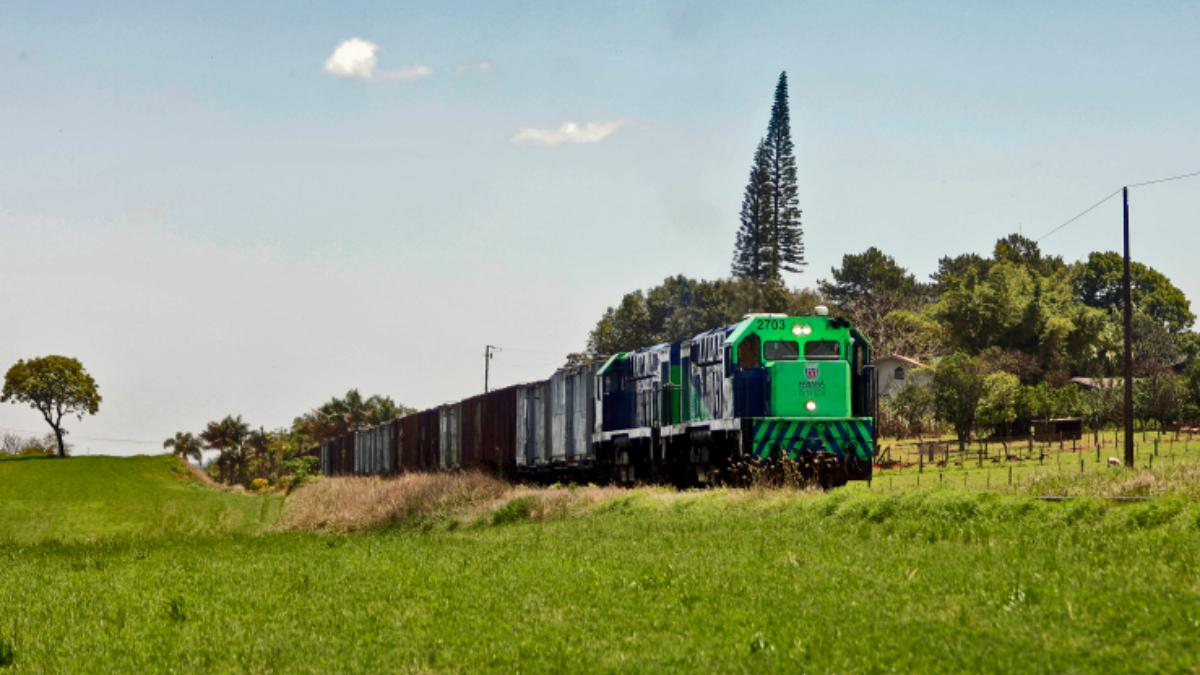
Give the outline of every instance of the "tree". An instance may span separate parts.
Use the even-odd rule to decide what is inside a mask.
[[[666,279],[659,285],[644,291],[639,290],[626,294],[619,305],[607,309],[589,335],[587,351],[593,358],[660,343],[677,341],[715,327],[735,323],[749,313],[776,312],[792,315],[811,315],[820,300],[816,293],[808,289],[790,290],[777,281],[760,282],[749,278],[740,279],[698,280],[678,275]]]
[[[245,463],[246,453],[245,445],[249,434],[249,428],[240,415],[236,416],[228,415],[221,420],[210,422],[200,434],[200,438],[208,448],[218,450],[220,454],[217,461],[223,481],[233,484]]]
[[[781,72],[776,88],[770,121],[764,143],[768,164],[768,173],[771,190],[770,236],[772,244],[768,266],[769,278],[780,278],[782,272],[800,273],[805,263],[805,250],[802,238],[801,212],[798,206],[798,192],[794,146],[791,137],[787,79],[786,72]]]
[[[189,432],[176,432],[173,437],[165,440],[163,444],[163,449],[170,449],[173,455],[185,460],[189,458],[195,459],[198,463],[202,461],[202,453],[203,447],[201,441]]]
[[[316,444],[337,438],[353,431],[359,431],[382,424],[411,413],[416,410],[396,403],[389,397],[378,395],[364,398],[357,389],[351,389],[341,398],[335,397],[310,412],[295,419],[291,431],[298,436],[297,444],[311,443]]]
[[[1007,262],[1026,267],[1043,276],[1048,276],[1065,268],[1062,258],[1057,256],[1044,256],[1036,242],[1019,234],[1014,233],[996,242],[993,253],[993,260],[997,262]]]
[[[978,403],[983,393],[983,379],[982,370],[978,362],[967,354],[959,352],[944,358],[936,367],[932,383],[934,398],[934,406],[937,417],[953,426],[958,440],[960,451],[965,451],[965,446],[975,425]]]
[[[737,235],[732,271],[733,277],[765,281],[769,278],[767,267],[771,244],[769,233],[772,215],[772,197],[769,166],[764,142],[760,141],[755,153],[748,183],[745,190],[740,215],[740,225]]]
[[[1001,436],[1006,436],[1011,425],[1017,420],[1022,390],[1019,378],[1011,373],[997,371],[989,374],[983,379],[981,396],[978,402],[976,414],[978,424]]]
[[[929,428],[929,421],[934,409],[934,399],[930,385],[918,382],[911,382],[902,388],[892,399],[892,407],[896,416],[902,421],[907,432],[918,437]]]
[[[70,357],[54,355],[20,360],[7,371],[1,401],[28,405],[40,412],[53,431],[57,441],[59,456],[64,457],[68,454],[64,438],[67,432],[62,423],[64,416],[73,415],[80,421],[84,415],[95,415],[102,400],[96,382],[86,371],[78,360]]]
[[[897,340],[889,331],[885,317],[894,311],[919,309],[928,299],[927,288],[891,257],[875,247],[870,247],[860,254],[843,255],[841,267],[831,269],[832,281],[822,280],[818,282],[818,288],[823,297],[834,304],[845,315],[870,339],[878,354],[891,352]]]
[[[1186,395],[1184,382],[1171,371],[1159,371],[1135,382],[1134,391],[1135,416],[1143,421],[1143,429],[1147,426],[1145,422],[1149,420],[1155,421],[1157,430],[1161,432],[1165,425],[1179,419],[1180,405]]]
[[[1186,297],[1166,276],[1149,266],[1135,261],[1131,261],[1131,298],[1134,310],[1146,314],[1162,324],[1172,333],[1179,333],[1190,327],[1195,320],[1195,316],[1190,310],[1190,303]],[[1074,265],[1074,287],[1077,299],[1090,306],[1117,311],[1122,310],[1123,257],[1115,252],[1094,252],[1089,255],[1087,261]]]

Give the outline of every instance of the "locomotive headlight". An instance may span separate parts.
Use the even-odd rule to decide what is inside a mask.
[[[813,412],[817,409],[817,405],[815,401],[808,401],[806,404],[806,408],[809,412]]]
[[[811,334],[812,330],[811,326],[804,324],[795,324],[792,329],[793,334],[797,336],[806,336]]]

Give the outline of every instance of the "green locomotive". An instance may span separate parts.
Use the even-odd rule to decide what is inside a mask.
[[[875,379],[869,343],[853,325],[819,308],[816,316],[795,317],[773,314],[749,315],[740,323],[706,332],[678,342],[657,345],[614,355],[597,371],[597,430],[593,438],[597,465],[612,464],[621,480],[639,480],[664,471],[679,483],[709,482],[717,471],[739,461],[790,459],[826,487],[870,477],[875,445]]]

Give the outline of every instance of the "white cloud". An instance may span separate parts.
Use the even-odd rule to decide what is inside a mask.
[[[521,128],[511,140],[514,143],[532,142],[541,145],[551,147],[566,143],[596,143],[606,138],[618,129],[622,123],[618,120],[608,122],[590,122],[584,123],[566,122],[554,129]]]
[[[324,72],[340,77],[368,80],[376,79],[396,81],[405,81],[418,79],[431,75],[433,71],[429,66],[419,64],[388,70],[377,70],[378,60],[377,54],[381,49],[378,45],[370,41],[355,37],[339,44],[324,62]]]
[[[431,67],[424,65],[413,65],[404,67],[397,69],[380,71],[379,75],[381,79],[400,81],[415,80],[431,75],[434,71]]]
[[[325,72],[341,77],[354,78],[368,80],[373,77],[377,61],[378,45],[370,41],[355,37],[339,44],[326,60],[324,64]]]
[[[455,67],[455,74],[460,75],[472,71],[485,72],[490,71],[493,67],[493,63],[487,59],[478,59],[478,60],[462,63]]]

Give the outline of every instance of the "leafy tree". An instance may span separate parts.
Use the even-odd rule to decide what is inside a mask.
[[[841,267],[831,269],[832,281],[822,280],[818,282],[818,288],[823,297],[834,304],[872,341],[878,354],[891,352],[899,339],[888,332],[888,323],[884,319],[893,311],[919,309],[928,299],[927,288],[891,257],[875,247],[870,247],[860,254],[843,255]]]
[[[770,227],[773,213],[772,185],[770,179],[770,170],[764,142],[760,142],[755,153],[748,183],[745,189],[740,215],[740,225],[737,235],[732,271],[733,277],[769,281],[767,262],[771,255]]]
[[[197,463],[201,462],[203,448],[202,441],[189,432],[176,432],[173,437],[165,440],[162,448],[171,450],[173,455],[185,460],[189,458],[195,459]]]
[[[997,434],[1004,436],[1018,417],[1021,395],[1021,383],[1017,376],[1006,372],[998,371],[987,374],[982,383],[982,394],[979,399],[976,413],[977,423]]]
[[[1139,311],[1134,312],[1132,324],[1132,353],[1135,375],[1140,377],[1165,370],[1179,364],[1183,359],[1178,338],[1170,333],[1163,323]],[[1121,318],[1115,315],[1111,318],[1115,324]],[[1119,366],[1112,371],[1114,375],[1121,371]]]
[[[1184,398],[1186,415],[1194,421],[1200,414],[1200,360],[1192,360],[1185,369],[1182,376],[1183,389],[1182,394]]]
[[[1025,267],[1043,276],[1048,276],[1065,269],[1062,258],[1057,256],[1044,256],[1036,242],[1019,234],[1011,234],[996,242],[993,253],[993,261],[998,262],[1006,262]]]
[[[295,419],[291,430],[297,437],[293,442],[298,448],[334,439],[353,431],[359,431],[382,424],[416,411],[396,403],[388,396],[374,395],[366,398],[356,389],[351,389],[341,398],[335,397],[310,412]]]
[[[1175,287],[1167,277],[1151,267],[1142,263],[1131,261],[1131,297],[1134,309],[1149,316],[1162,324],[1172,333],[1178,333],[1187,329],[1195,320],[1195,316],[1190,310],[1190,303],[1182,291]],[[1122,309],[1123,257],[1115,252],[1092,252],[1086,261],[1075,265],[1074,289],[1077,298],[1086,305],[1118,312]]]
[[[679,275],[664,280],[661,284],[646,291],[638,290],[625,295],[618,306],[608,308],[589,335],[587,352],[593,357],[612,354],[654,344],[679,340],[712,328],[737,322],[747,313],[776,312],[798,315],[812,314],[819,301],[817,294],[809,290],[788,290],[779,282],[760,283],[752,279],[721,279],[713,281],[696,280]]]
[[[805,249],[802,238],[801,215],[797,198],[798,191],[794,147],[791,135],[787,75],[783,71],[778,80],[769,124],[764,144],[768,162],[768,174],[771,186],[771,216],[770,220],[771,256],[768,260],[769,278],[779,279],[781,272],[800,273],[805,263]]]
[[[969,355],[959,352],[944,358],[936,367],[932,383],[935,410],[937,417],[953,426],[959,443],[960,450],[965,451],[965,446],[975,426],[978,403],[983,393],[984,377],[979,363]]]
[[[27,405],[40,412],[54,433],[57,443],[59,456],[65,457],[68,451],[63,438],[67,432],[62,423],[64,416],[73,415],[80,421],[85,414],[95,415],[102,400],[96,382],[77,359],[56,355],[20,360],[7,371],[0,401]]]
[[[911,382],[905,386],[893,397],[891,403],[895,416],[902,422],[907,433],[919,437],[931,427],[930,423],[934,410],[934,398],[931,386],[918,382]]]
[[[199,436],[208,448],[220,451],[217,462],[223,482],[233,483],[241,473],[246,461],[246,444],[250,431],[248,425],[238,416],[228,415],[221,420],[210,422]]]
[[[969,253],[956,256],[948,256],[940,258],[938,264],[938,270],[932,275],[934,296],[939,297],[943,292],[962,285],[971,274],[977,279],[986,276],[992,262],[974,253]]]
[[[1186,395],[1185,383],[1172,371],[1160,371],[1135,381],[1134,390],[1134,404],[1135,416],[1143,421],[1143,429],[1148,421],[1154,421],[1157,429],[1162,430],[1166,424],[1179,419],[1180,406]]]
[[[877,334],[867,333],[868,338],[873,340],[872,344],[875,355],[881,355],[891,352],[926,361],[934,360],[946,351],[947,338],[943,326],[927,312],[910,310],[894,310],[883,316],[882,325]],[[877,336],[886,336],[880,341]]]

